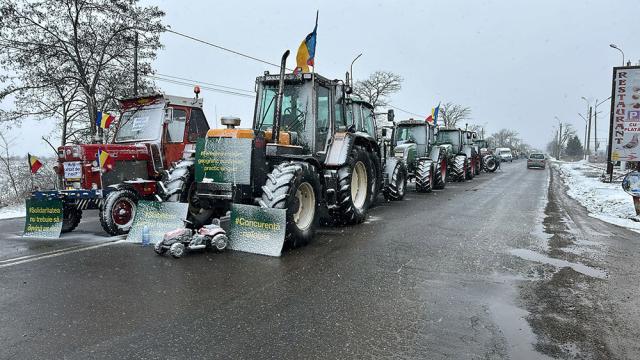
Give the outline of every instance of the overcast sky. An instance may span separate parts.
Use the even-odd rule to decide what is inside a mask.
[[[620,1],[377,1],[189,1],[147,0],[167,11],[165,22],[175,30],[276,63],[285,49],[293,50],[288,67],[294,68],[295,51],[300,42],[313,28],[316,8],[320,10],[316,56],[316,71],[329,78],[342,78],[352,59],[359,53],[364,53],[353,69],[357,80],[377,70],[393,71],[404,78],[403,89],[392,98],[393,105],[424,115],[439,102],[452,101],[472,107],[472,123],[486,125],[489,134],[503,128],[511,128],[519,132],[525,141],[543,149],[557,124],[556,116],[579,129],[578,136],[583,137],[584,123],[576,113],[587,110],[583,95],[592,101],[606,99],[611,93],[611,67],[622,64],[621,53],[609,47],[610,42],[619,45],[635,65],[640,58],[639,24],[640,3],[636,0]],[[277,72],[275,68],[167,33],[160,38],[165,46],[154,65],[158,73],[171,75],[251,90],[256,76],[267,70]],[[254,104],[251,99],[203,90],[204,106],[210,123],[218,123],[221,115],[240,115],[244,126],[250,126]],[[27,122],[11,134],[18,137],[16,151],[50,155],[50,151],[39,138],[52,130],[51,124]],[[598,136],[605,143],[608,131],[609,106],[607,102],[601,106]],[[156,82],[167,94],[193,96],[191,87]],[[399,118],[412,116],[395,111]]]

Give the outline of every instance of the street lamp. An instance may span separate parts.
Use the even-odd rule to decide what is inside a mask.
[[[612,44],[608,45],[612,48],[617,50],[621,52],[622,56],[622,66],[626,65],[625,64],[625,59],[624,52],[616,45],[612,43]]]

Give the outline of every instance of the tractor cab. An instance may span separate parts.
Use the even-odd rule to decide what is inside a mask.
[[[462,151],[463,141],[463,134],[462,130],[458,129],[439,129],[436,138],[436,143],[440,145],[446,145],[450,148],[452,153],[459,153]]]

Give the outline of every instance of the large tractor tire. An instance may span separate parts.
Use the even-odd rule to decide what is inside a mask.
[[[201,206],[196,193],[196,186],[194,172],[194,163],[193,159],[183,159],[168,171],[168,180],[164,182],[168,195],[166,201],[188,203],[187,219],[191,222],[193,228],[198,228],[210,223],[211,218],[215,215],[215,209],[206,209]]]
[[[286,209],[286,216],[287,224],[285,240],[285,247],[297,247],[305,245],[313,238],[319,217],[318,207],[320,184],[316,169],[313,165],[302,162],[287,162],[277,165],[267,177],[266,184],[262,187],[263,193],[259,203],[261,207],[266,208]]]
[[[354,148],[348,158],[346,164],[341,167],[338,171],[337,208],[332,211],[332,217],[336,223],[344,225],[361,223],[365,220],[371,197],[370,192],[371,187],[369,175],[372,171],[369,167],[370,161],[366,152],[362,149],[358,148]]]
[[[433,161],[423,159],[418,161],[416,168],[416,173],[415,177],[416,183],[416,191],[426,193],[432,191],[433,187]]]
[[[460,182],[465,181],[466,177],[467,165],[467,159],[465,155],[456,155],[454,158],[451,171],[452,179],[454,181]]]
[[[82,211],[74,206],[64,206],[63,211],[63,221],[61,233],[65,233],[73,231],[79,224],[81,220],[82,216]]]
[[[369,206],[372,207],[376,205],[379,195],[382,189],[383,185],[382,165],[379,156],[374,152],[369,154],[371,165],[370,167],[371,171],[370,188],[371,186],[370,195]]]
[[[475,176],[480,175],[481,170],[482,166],[481,163],[482,163],[481,159],[478,154],[478,156],[476,156],[474,161],[475,165]]]
[[[408,177],[406,167],[402,161],[398,161],[395,166],[391,175],[389,179],[389,183],[387,187],[384,192],[384,196],[387,201],[399,201],[403,199],[405,195],[406,185]]]
[[[494,172],[498,169],[499,165],[498,161],[494,156],[490,155],[486,155],[483,159],[484,167],[486,171],[490,172]]]
[[[466,171],[466,178],[467,180],[471,180],[474,178],[476,169],[475,168],[475,160],[472,158],[467,158]]]
[[[126,234],[130,230],[134,220],[137,208],[137,203],[138,199],[136,193],[130,190],[124,189],[110,192],[107,196],[99,215],[102,227],[109,234],[113,236]]]
[[[435,164],[434,174],[433,178],[434,180],[433,185],[433,189],[437,189],[440,190],[445,189],[446,185],[447,174],[448,168],[448,164],[446,156],[440,156],[439,162]]]

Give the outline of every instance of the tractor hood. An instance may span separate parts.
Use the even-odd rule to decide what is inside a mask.
[[[407,160],[410,154],[416,152],[416,144],[412,142],[405,142],[394,147],[394,157],[398,158],[402,158],[406,160]]]

